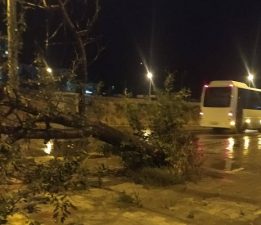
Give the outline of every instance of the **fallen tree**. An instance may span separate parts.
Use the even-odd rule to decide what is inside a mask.
[[[22,139],[43,139],[47,141],[54,139],[68,139],[93,137],[109,144],[113,146],[111,152],[122,157],[126,167],[130,172],[128,175],[141,178],[138,182],[156,177],[159,181],[162,176],[167,184],[170,177],[171,179],[171,184],[183,181],[190,178],[191,172],[195,172],[199,165],[198,156],[198,152],[195,148],[193,137],[183,132],[182,127],[186,121],[184,116],[187,109],[183,93],[164,93],[158,96],[158,100],[151,106],[148,112],[149,120],[148,128],[152,131],[149,136],[145,137],[142,132],[144,128],[138,120],[139,108],[132,109],[133,105],[130,105],[126,108],[130,118],[130,123],[136,132],[135,134],[126,133],[111,127],[99,121],[93,121],[89,119],[87,115],[83,116],[76,112],[72,113],[66,113],[56,105],[64,99],[53,98],[54,92],[46,93],[42,90],[38,93],[32,93],[15,92],[11,95],[4,91],[0,103],[0,134],[3,134],[0,143],[0,159],[1,169],[0,176],[1,180],[9,182],[9,178],[19,178],[27,187],[27,193],[19,192],[17,197],[19,202],[26,198],[30,202],[34,201],[39,202],[38,193],[50,193],[50,196],[55,196],[60,193],[80,187],[84,189],[89,185],[87,179],[88,173],[82,174],[80,164],[87,155],[81,153],[76,157],[71,157],[72,154],[63,154],[63,161],[55,157],[47,163],[40,165],[34,162],[28,161],[21,161],[21,157],[19,157],[19,148],[16,148],[16,143]],[[12,201],[3,202],[4,208]],[[53,198],[48,196],[48,201],[53,202]],[[13,211],[7,213],[3,217],[10,215]]]
[[[37,102],[31,98],[18,96],[16,98],[8,96],[0,101],[0,120],[2,121],[0,127],[0,133],[3,134],[8,135],[8,143],[13,143],[21,139],[43,139],[47,141],[51,139],[68,139],[92,137],[117,147],[119,150],[118,154],[122,152],[121,145],[126,144],[134,149],[141,154],[151,158],[152,164],[158,164],[159,159],[159,155],[164,155],[164,152],[143,139],[142,137],[133,135],[129,133],[123,132],[98,121],[91,121],[86,117],[76,114],[65,113],[57,108],[55,110],[55,103],[53,103],[48,99],[38,98],[37,100],[39,107],[32,105],[32,102]],[[44,104],[47,108],[44,110],[41,109]],[[163,160],[161,163],[163,165],[167,163]],[[58,124],[60,128],[56,128]]]
[[[47,142],[52,139],[66,139],[85,138],[90,136],[114,146],[114,154],[118,154],[128,161],[127,166],[136,169],[146,166],[158,167],[167,166],[174,168],[180,159],[185,156],[184,161],[190,160],[193,166],[198,163],[194,148],[194,137],[181,129],[186,122],[185,112],[189,110],[184,99],[187,95],[182,93],[168,94],[163,94],[150,108],[152,109],[148,112],[150,119],[150,124],[145,127],[141,126],[137,118],[139,113],[138,108],[134,111],[129,108],[129,113],[131,110],[130,123],[136,132],[135,134],[127,133],[109,126],[99,121],[91,121],[88,117],[75,113],[66,113],[57,107],[57,102],[53,101],[51,96],[35,95],[18,95],[11,97],[6,93],[4,98],[0,101],[0,118],[2,122],[0,126],[0,133],[8,135],[7,143],[13,143],[21,139],[42,139]],[[143,131],[148,128],[152,131],[150,136],[145,137]],[[59,103],[63,100],[55,98]],[[190,167],[189,162],[186,167]],[[134,157],[133,162],[130,160]]]

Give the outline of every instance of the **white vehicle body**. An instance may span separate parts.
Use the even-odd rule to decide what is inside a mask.
[[[246,129],[256,129],[261,130],[261,89],[252,88],[243,83],[230,80],[221,80],[219,81],[213,81],[208,84],[210,85],[205,85],[202,91],[200,106],[200,117],[200,126],[204,127],[217,128],[222,128],[233,129],[239,131]]]

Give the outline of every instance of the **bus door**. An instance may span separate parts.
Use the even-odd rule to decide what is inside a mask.
[[[241,130],[243,129],[243,109],[244,101],[241,91],[242,90],[238,88],[237,91],[238,91],[237,96],[236,113],[236,129],[240,131]]]

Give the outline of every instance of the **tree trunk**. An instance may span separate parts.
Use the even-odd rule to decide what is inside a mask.
[[[17,60],[18,52],[17,28],[16,7],[16,0],[7,0],[7,23],[8,43],[8,92],[11,93],[18,88],[18,81],[17,72],[18,64]]]

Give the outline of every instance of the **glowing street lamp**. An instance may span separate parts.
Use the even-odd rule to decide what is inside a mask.
[[[247,77],[248,83],[249,81],[249,85],[250,87],[251,83],[253,83],[254,77],[254,75],[250,73],[249,73]]]
[[[149,71],[148,70],[147,77],[149,80],[149,97],[151,97],[151,93],[152,83],[153,74]]]
[[[48,68],[47,66],[46,71],[51,74],[52,72],[52,70],[49,66]]]

